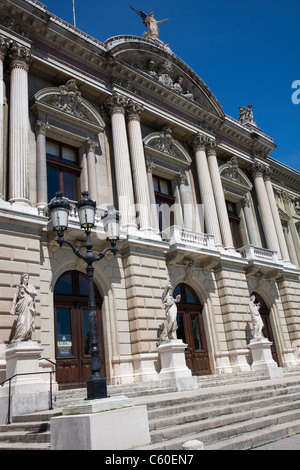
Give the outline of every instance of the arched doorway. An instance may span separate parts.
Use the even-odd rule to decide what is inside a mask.
[[[278,359],[278,357],[274,340],[274,337],[271,324],[270,317],[270,311],[267,306],[264,300],[260,295],[255,292],[252,292],[254,293],[250,294],[255,296],[255,303],[260,303],[260,314],[264,324],[263,333],[264,337],[266,337],[271,343],[272,341],[271,351],[273,359],[278,364],[279,364]]]
[[[174,290],[173,296],[181,295],[181,300],[177,305],[178,309],[177,322],[178,323],[177,338],[181,340],[188,345],[185,353],[187,366],[191,369],[193,375],[203,375],[210,374],[209,360],[205,335],[202,313],[203,308],[196,294],[191,288],[184,284],[179,284]]]
[[[58,280],[55,285],[54,292],[56,360],[58,371],[56,375],[57,380],[60,389],[77,388],[86,386],[86,380],[90,376],[89,330],[88,284],[87,276],[77,271],[70,271],[63,274]],[[95,292],[97,311],[97,321],[101,355],[101,362],[103,366],[102,373],[105,375],[101,311],[102,299],[95,285]]]

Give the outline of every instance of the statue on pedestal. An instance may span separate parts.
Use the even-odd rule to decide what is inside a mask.
[[[260,309],[260,303],[255,303],[255,295],[251,295],[250,298],[250,309],[252,318],[253,326],[253,335],[254,339],[259,340],[260,340],[265,337],[264,336],[262,332],[262,330],[264,326],[264,324],[259,311]]]
[[[159,343],[165,342],[171,339],[177,339],[177,334],[176,332],[178,328],[177,321],[177,303],[180,302],[181,296],[177,294],[176,298],[173,298],[173,288],[171,284],[168,284],[165,288],[162,297],[162,301],[165,306],[166,317],[163,331],[159,339]]]
[[[148,29],[148,31],[143,33],[143,37],[146,38],[151,37],[149,38],[157,39],[158,41],[159,29],[157,25],[162,23],[169,20],[167,19],[169,18],[162,20],[158,21],[154,18],[154,14],[152,11],[148,16],[147,14],[132,7],[130,8],[137,13],[142,19],[144,24]]]
[[[36,314],[35,303],[36,291],[34,287],[29,284],[29,276],[26,272],[26,274],[21,275],[20,281],[20,285],[17,287],[10,313],[13,315],[18,315],[17,322],[13,338],[11,341],[13,343],[19,341],[27,341],[32,338],[32,334],[35,329],[35,325],[34,320]]]

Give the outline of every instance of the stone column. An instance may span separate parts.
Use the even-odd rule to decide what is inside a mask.
[[[88,185],[89,197],[98,204],[99,203],[98,198],[97,183],[96,164],[96,160],[95,149],[100,145],[96,142],[95,142],[88,138],[85,144],[86,148],[87,166],[88,181]]]
[[[199,184],[202,203],[204,206],[204,217],[206,229],[206,233],[214,235],[215,245],[221,247],[222,243],[217,213],[211,180],[207,160],[205,146],[207,142],[206,136],[198,134],[193,141],[198,180]]]
[[[264,174],[266,167],[262,164],[256,161],[251,167],[251,171],[253,175],[255,188],[260,212],[260,216],[268,248],[272,250],[277,252],[279,257],[281,256],[281,253],[276,233],[275,227],[267,193],[263,177],[263,172]]]
[[[112,134],[113,140],[114,157],[116,178],[119,209],[121,217],[121,225],[128,228],[136,228],[136,224],[134,198],[129,151],[127,137],[125,118],[125,108],[127,105],[128,100],[124,97],[113,92],[113,95],[108,99],[107,103],[110,109],[111,115]]]
[[[177,175],[177,181],[179,188],[181,203],[183,213],[184,227],[187,229],[192,230],[192,221],[191,206],[188,202],[187,194],[186,192],[186,188],[187,178],[185,173],[183,172],[182,172]]]
[[[256,231],[255,227],[255,223],[251,205],[251,195],[247,193],[244,197],[243,202],[243,207],[245,218],[250,244],[259,247],[260,245]]]
[[[29,117],[28,102],[28,73],[31,56],[29,49],[13,43],[10,49],[11,68],[10,105],[10,136],[9,159],[9,194],[10,202],[22,204],[29,204],[28,165],[28,121]]]
[[[4,150],[4,107],[5,91],[5,87],[3,79],[3,63],[4,59],[8,46],[7,41],[3,38],[0,37],[0,197],[5,195],[5,179],[6,171],[5,173],[6,166]]]
[[[156,203],[154,186],[153,181],[152,171],[155,166],[155,164],[151,161],[146,161],[146,164],[147,176],[149,193],[151,210],[151,225],[155,232],[159,234],[159,226],[157,210]]]
[[[46,134],[50,127],[48,123],[38,120],[35,125],[36,139],[36,156],[37,178],[37,208],[42,211],[47,205],[48,200],[47,183],[47,172],[46,149]]]
[[[136,201],[136,210],[138,217],[140,231],[145,231],[149,230],[151,226],[150,211],[150,198],[149,194],[147,176],[144,152],[140,121],[140,117],[143,107],[142,105],[131,100],[128,104],[127,109],[129,145],[131,157],[132,172]]]
[[[270,168],[267,168],[264,176],[266,189],[272,213],[276,231],[281,252],[282,258],[284,262],[290,262],[290,258],[285,237],[284,234],[282,225],[273,190],[271,179],[271,172]]]
[[[216,142],[210,139],[208,142],[207,147],[208,165],[209,167],[213,190],[216,203],[216,207],[219,220],[222,237],[225,248],[228,249],[235,250],[231,232],[227,209],[225,201],[223,188],[220,176],[219,168],[218,166],[216,150],[217,146]]]

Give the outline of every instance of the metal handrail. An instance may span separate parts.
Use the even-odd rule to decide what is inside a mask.
[[[4,386],[5,382],[9,382],[8,408],[7,423],[7,424],[11,424],[11,380],[18,376],[33,375],[50,374],[50,387],[49,406],[49,410],[53,410],[52,388],[52,374],[56,372],[57,372],[58,368],[59,368],[56,363],[46,358],[40,358],[40,360],[45,360],[51,363],[57,367],[54,371],[36,372],[22,373],[16,374],[7,379],[1,383],[0,382],[0,386]]]

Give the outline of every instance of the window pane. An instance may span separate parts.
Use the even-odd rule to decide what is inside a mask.
[[[160,180],[160,192],[167,195],[171,194],[170,191],[169,187],[169,183],[168,182],[164,180]]]
[[[73,293],[72,280],[72,275],[73,274],[69,273],[60,278],[57,282],[54,289],[54,293],[57,294],[71,294]]]
[[[83,335],[84,353],[85,355],[89,355],[90,353],[90,330],[89,315],[89,311],[88,309],[84,309],[82,310],[83,320]]]
[[[66,147],[62,147],[62,159],[65,161],[73,163],[76,163],[76,151],[77,150]]]
[[[193,337],[195,350],[198,350],[203,349],[201,341],[200,330],[199,326],[198,315],[190,315],[191,320],[191,324]]]
[[[186,289],[186,299],[188,304],[198,304],[198,301],[192,292],[187,288]]]
[[[72,355],[72,347],[71,324],[71,309],[67,308],[57,308],[56,312],[57,322],[57,356],[65,356]]]
[[[80,275],[79,276],[79,291],[80,295],[84,296],[88,296],[88,280],[84,277]]]
[[[74,201],[77,200],[77,178],[74,174],[66,172],[63,172],[63,192],[65,197],[69,199]]]
[[[47,169],[47,183],[48,197],[48,201],[55,197],[55,193],[60,191],[61,190],[60,186],[59,175],[59,170],[56,169],[48,166]]]
[[[153,180],[154,190],[158,192],[159,192],[159,185],[158,178],[154,176],[153,175]]]
[[[179,314],[177,316],[177,323],[178,327],[177,332],[177,338],[182,340],[185,344],[186,343],[185,338],[184,326],[183,319],[183,315]]]
[[[46,152],[47,156],[52,158],[59,159],[59,145],[56,143],[47,141],[46,144]]]

